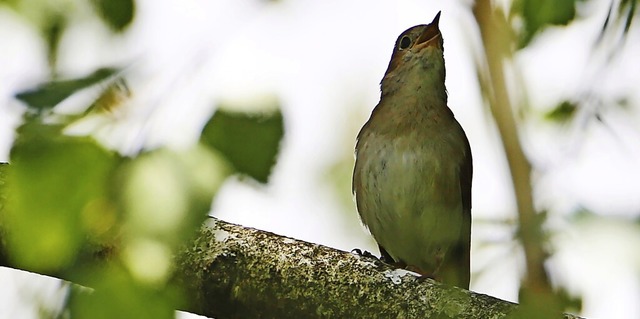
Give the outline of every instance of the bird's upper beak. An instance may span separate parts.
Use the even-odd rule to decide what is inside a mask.
[[[441,34],[438,25],[439,24],[440,12],[438,12],[433,21],[427,26],[423,32],[418,38],[414,46],[417,50],[421,50],[427,47],[431,46],[435,46],[440,47],[441,45]]]

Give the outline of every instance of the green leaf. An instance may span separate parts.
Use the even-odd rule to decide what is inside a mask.
[[[201,140],[204,144],[216,149],[224,155],[237,171],[246,174],[263,183],[267,182],[271,169],[275,163],[279,148],[280,142],[284,134],[283,118],[280,112],[253,114],[234,112],[219,109],[206,125],[201,136]]]
[[[92,2],[99,14],[103,19],[114,31],[119,32],[123,31],[133,20],[135,12],[135,4],[133,0],[94,0]]]
[[[569,120],[574,116],[577,109],[577,105],[573,102],[568,101],[564,101],[559,104],[552,110],[546,113],[545,116],[546,119],[554,122],[563,123]]]
[[[520,41],[520,47],[526,46],[537,33],[550,25],[566,25],[575,18],[576,11],[575,7],[578,0],[520,0],[515,2],[513,7],[516,12],[521,15],[524,21],[524,29]]]
[[[44,109],[53,107],[77,91],[86,88],[99,82],[111,76],[119,70],[112,68],[102,68],[85,77],[71,80],[55,80],[44,84],[34,89],[26,91],[16,94],[16,98],[24,102],[34,109]]]
[[[90,138],[65,136],[60,134],[58,127],[51,127],[36,119],[28,121],[18,129],[18,137],[11,151],[11,168],[8,172],[6,186],[7,206],[3,216],[8,235],[9,255],[17,264],[36,271],[54,271],[63,270],[72,265],[88,236],[85,217],[98,202],[103,202],[110,174],[116,158]]]
[[[180,293],[175,287],[153,287],[139,283],[124,269],[113,263],[108,265],[81,272],[78,277],[85,277],[80,280],[94,289],[92,293],[85,291],[73,289],[70,297],[68,310],[72,318],[87,318],[100,319],[123,318],[157,319],[164,318],[168,319],[175,318],[175,310],[181,298]]]

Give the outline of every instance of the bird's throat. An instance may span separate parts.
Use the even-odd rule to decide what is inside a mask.
[[[442,104],[446,105],[447,101],[447,97],[445,85],[445,76],[444,59],[441,51],[439,52],[428,48],[415,54],[404,56],[404,61],[395,69],[385,75],[381,83],[382,94],[381,99],[405,100],[409,102],[413,100],[420,101],[426,104]]]
[[[382,83],[382,91],[381,102],[394,108],[395,112],[413,112],[420,109],[427,111],[432,108],[440,109],[447,106],[447,96],[444,79],[439,76],[430,72],[421,72],[417,71],[406,73],[401,78],[385,77]]]

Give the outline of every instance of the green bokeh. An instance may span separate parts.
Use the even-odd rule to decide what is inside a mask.
[[[83,225],[82,215],[90,205],[106,194],[106,185],[114,163],[115,156],[99,146],[90,138],[65,136],[60,134],[59,127],[43,124],[38,118],[26,122],[18,131],[18,136],[10,155],[11,166],[7,178],[7,208],[5,213],[10,255],[16,263],[32,270],[53,271],[62,269],[70,265],[78,254],[87,237]]]
[[[121,32],[125,30],[128,25],[132,22],[135,14],[135,4],[133,0],[91,0],[100,16],[107,25],[113,30],[117,32]]]
[[[555,108],[545,114],[545,118],[548,120],[559,123],[565,123],[571,120],[574,116],[578,107],[576,103],[569,101],[563,101],[558,104]]]
[[[93,269],[87,269],[85,281],[94,289],[90,294],[87,290],[73,291],[68,301],[68,308],[72,318],[110,319],[115,318],[136,318],[171,319],[175,318],[175,309],[182,295],[176,288],[162,286],[156,287],[140,284],[123,268],[115,264],[109,264],[108,267],[97,267]]]
[[[566,25],[574,19],[576,14],[576,3],[580,0],[515,0],[513,6],[513,11],[522,16],[524,24],[524,29],[519,42],[519,47],[526,47],[535,35],[546,27],[552,25]]]

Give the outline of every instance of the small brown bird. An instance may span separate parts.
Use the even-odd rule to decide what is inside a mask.
[[[448,284],[468,289],[470,276],[471,194],[472,164],[470,145],[462,128],[447,105],[442,35],[438,26],[440,12],[430,24],[415,26],[403,32],[397,39],[388,68],[381,83],[381,99],[358,135],[356,147],[356,159],[352,185],[360,217],[378,243],[383,259],[392,260],[424,275]]]

